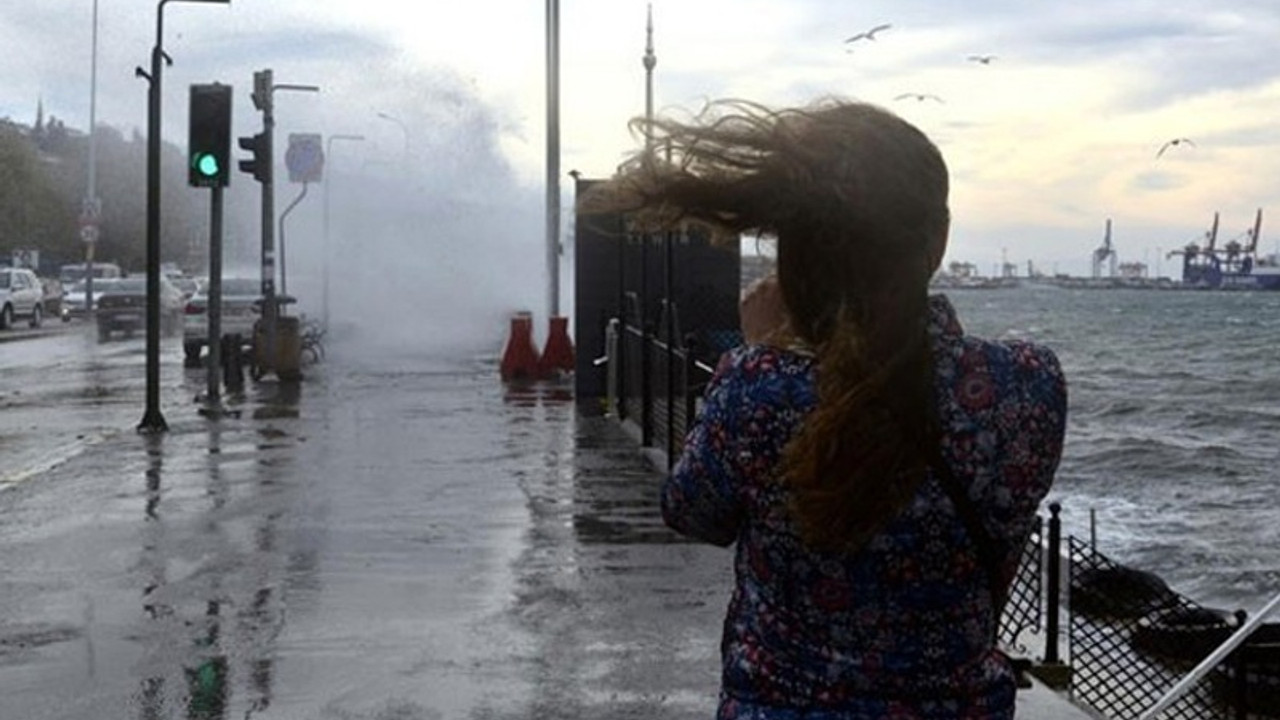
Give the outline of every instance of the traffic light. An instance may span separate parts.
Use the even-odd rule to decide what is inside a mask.
[[[232,92],[231,85],[214,84],[190,85],[188,161],[188,184],[195,187],[225,187],[229,184],[230,135]]]
[[[272,180],[272,167],[268,142],[268,137],[265,131],[250,137],[239,137],[238,142],[241,149],[252,151],[252,159],[240,160],[238,164],[241,171],[252,174],[256,181],[266,183]]]

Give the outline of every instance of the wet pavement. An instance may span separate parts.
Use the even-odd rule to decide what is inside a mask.
[[[629,435],[611,421],[579,415],[565,386],[502,387],[494,357],[385,356],[373,361],[337,347],[297,385],[263,382],[225,404],[233,413],[215,421],[199,415],[204,370],[183,370],[179,343],[164,344],[161,398],[170,433],[155,437],[135,434],[144,399],[142,341],[100,344],[74,328],[0,349],[0,445],[5,458],[0,494],[0,719],[301,718],[401,720],[464,718],[708,718],[714,714],[720,625],[731,582],[729,551],[684,542],[660,524],[656,475]],[[1019,718],[1074,717],[1039,687],[1020,696]]]
[[[727,551],[684,543],[661,525],[655,501],[658,481],[624,432],[607,420],[579,417],[565,387],[503,388],[492,358],[401,357],[373,363],[344,359],[338,347],[296,387],[265,382],[226,406],[240,413],[214,422],[198,414],[204,371],[182,369],[179,346],[165,346],[162,396],[170,433],[153,438],[132,432],[142,413],[142,342],[97,344],[71,332],[4,346],[0,431],[7,451],[0,508],[0,718],[556,718],[706,717],[713,712],[718,634],[730,573]]]

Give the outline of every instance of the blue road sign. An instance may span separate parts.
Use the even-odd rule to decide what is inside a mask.
[[[289,135],[289,146],[285,156],[285,160],[291,182],[298,183],[321,182],[323,175],[324,153],[320,134],[308,133],[294,133]]]

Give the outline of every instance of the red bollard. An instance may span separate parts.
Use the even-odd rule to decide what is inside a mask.
[[[546,344],[538,363],[538,374],[540,378],[547,379],[552,377],[558,373],[565,374],[573,373],[575,366],[575,357],[573,345],[568,335],[566,317],[550,317],[550,328]]]
[[[510,335],[500,366],[501,377],[504,382],[516,380],[532,380],[537,378],[539,369],[537,351],[532,339],[532,314],[523,312],[512,316]]]

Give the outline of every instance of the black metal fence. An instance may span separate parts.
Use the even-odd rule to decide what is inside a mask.
[[[1024,548],[1016,575],[1008,595],[998,629],[998,638],[1006,646],[1023,655],[1028,651],[1021,641],[1023,633],[1029,631],[1037,633],[1043,631],[1045,612],[1044,593],[1045,555],[1042,550],[1044,525],[1043,518],[1037,517],[1030,537]]]
[[[686,335],[680,344],[661,339],[631,324],[622,324],[617,343],[617,386],[614,390],[617,416],[622,420],[634,422],[640,431],[642,446],[661,448],[665,452],[669,468],[680,453],[690,424],[696,415],[699,400],[715,368],[699,357],[699,343],[692,334]],[[674,331],[666,333],[675,338]]]
[[[1074,672],[1072,688],[1074,697],[1110,717],[1123,718],[1138,717],[1219,647],[1247,620],[1244,612],[1229,613],[1206,608],[1171,590],[1156,576],[1119,565],[1076,538],[1069,538],[1070,654]],[[1210,670],[1204,678],[1188,686],[1185,693],[1161,714],[1162,719],[1193,720],[1204,718],[1280,718],[1280,645],[1275,644],[1267,625]]]
[[[1060,506],[1051,504],[1047,536],[1039,521],[1028,541],[999,626],[999,640],[1014,652],[1027,653],[1022,634],[1030,630],[1043,641],[1040,663],[1065,664],[1070,670],[1067,688],[1074,701],[1108,718],[1127,719],[1141,717],[1218,647],[1246,620],[1242,610],[1232,614],[1206,608],[1170,589],[1159,577],[1113,562],[1089,544],[1073,537],[1061,538]],[[1280,639],[1269,624],[1263,627],[1159,714],[1160,719],[1188,720],[1280,718]],[[1059,617],[1067,616],[1066,633],[1059,632]],[[1066,639],[1066,653],[1059,657],[1059,640]]]

